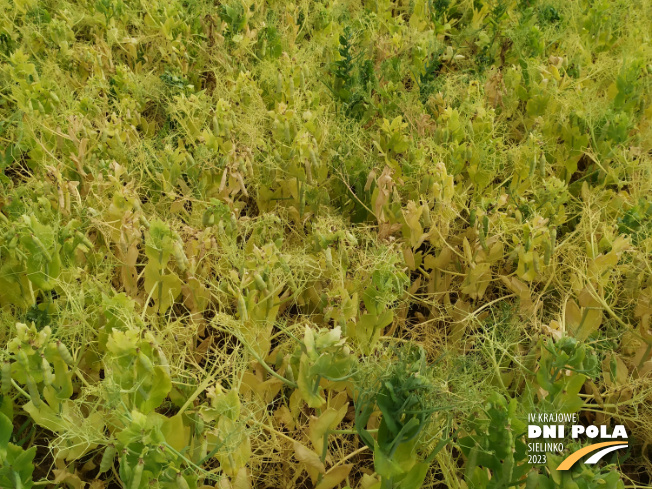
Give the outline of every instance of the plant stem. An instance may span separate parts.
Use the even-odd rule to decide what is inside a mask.
[[[354,430],[348,430],[344,429],[346,430],[329,430],[330,433],[337,434],[349,434],[356,435],[358,431]],[[368,429],[370,430],[365,430],[370,433],[374,433],[378,432],[378,429]]]
[[[368,448],[365,444],[364,446],[356,450],[345,457],[341,459],[329,469],[326,473],[327,474],[331,471],[336,467],[342,464],[348,460],[368,449]]]

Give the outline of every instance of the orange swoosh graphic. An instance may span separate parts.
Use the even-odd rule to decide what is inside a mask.
[[[566,470],[570,469],[573,465],[577,461],[584,456],[601,448],[614,445],[623,445],[628,443],[625,441],[616,441],[612,442],[604,442],[590,445],[583,448],[575,452],[567,457],[557,468],[558,471]]]

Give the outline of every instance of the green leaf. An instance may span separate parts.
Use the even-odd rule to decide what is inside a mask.
[[[31,401],[23,405],[23,409],[30,415],[36,424],[56,433],[64,433],[68,427],[68,424],[62,420],[60,416],[56,413],[46,404],[42,403],[40,408],[36,408]]]
[[[390,479],[404,473],[403,469],[390,457],[385,454],[378,443],[375,443],[374,450],[374,465],[376,473],[385,479]]]
[[[149,391],[147,399],[144,399],[140,393],[137,394],[137,402],[141,411],[144,413],[148,413],[159,407],[170,391],[172,387],[172,383],[170,378],[163,367],[157,365],[154,369],[154,375],[152,381],[152,386]]]
[[[8,443],[12,433],[13,429],[13,424],[9,418],[0,412],[0,459],[4,459],[6,456]]]
[[[562,394],[558,399],[557,404],[559,412],[568,413],[574,413],[580,410],[584,403],[582,399],[578,395],[586,379],[585,375],[573,373],[570,377],[566,384],[565,388]]]
[[[298,388],[304,401],[312,408],[320,408],[326,400],[319,394],[319,387],[316,383],[316,380],[311,368],[308,357],[305,354],[301,356],[298,376],[297,381]]]
[[[427,474],[429,464],[422,462],[414,465],[414,466],[403,479],[399,481],[398,488],[401,489],[417,489],[421,488]]]
[[[28,450],[24,450],[20,447],[13,444],[9,443],[7,447],[7,452],[0,466],[0,487],[5,488],[16,488],[16,477],[19,479],[22,489],[30,489],[33,485],[32,475],[34,468],[33,462],[36,452],[36,446],[32,446]]]
[[[240,416],[240,402],[238,393],[235,389],[231,389],[226,393],[216,394],[213,400],[212,405],[220,415],[226,416],[235,422]]]
[[[150,223],[149,234],[145,249],[146,255],[151,262],[161,268],[165,268],[174,250],[174,244],[169,226],[165,223],[159,220],[154,220]]]

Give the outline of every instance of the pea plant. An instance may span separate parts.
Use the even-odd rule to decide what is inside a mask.
[[[652,52],[649,47],[650,6],[645,1],[453,0],[296,1],[228,0],[70,1],[0,0],[0,487],[170,489],[314,487],[318,489],[468,488],[635,488],[647,486],[652,475],[646,452],[652,437],[652,333],[651,202]],[[582,425],[626,426],[629,445],[591,466],[583,460],[569,471],[556,471],[559,461],[581,445],[572,440],[541,464],[531,462],[524,437],[528,412],[565,413]]]

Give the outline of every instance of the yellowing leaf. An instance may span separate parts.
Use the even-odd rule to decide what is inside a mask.
[[[156,306],[154,309],[160,313],[165,312],[174,302],[181,292],[181,281],[176,274],[163,274],[161,269],[154,263],[150,263],[145,267],[144,274],[144,279],[145,290],[148,296],[150,295]]]
[[[308,471],[314,479],[312,475],[315,471],[319,473],[324,474],[325,472],[325,468],[323,463],[317,454],[298,442],[295,442],[293,446],[295,452],[295,456],[301,463],[305,464],[307,469],[313,469]]]
[[[315,384],[311,370],[308,357],[305,354],[301,356],[300,362],[299,373],[297,380],[298,389],[303,399],[310,407],[317,408],[321,406],[325,403],[325,399],[320,393],[318,385],[313,385]]]
[[[362,489],[380,489],[382,481],[376,477],[368,474],[363,474],[361,481],[360,479],[359,488]]]
[[[609,352],[605,357],[602,363],[602,370],[605,382],[605,383],[611,387],[625,386],[627,383],[629,375],[629,370],[620,356]]]
[[[348,403],[338,410],[331,408],[326,409],[319,417],[312,416],[309,423],[308,434],[313,446],[319,455],[322,455],[324,437],[327,431],[334,429],[337,427],[346,414],[348,407]]]
[[[452,253],[448,247],[444,247],[436,258],[432,255],[429,254],[424,257],[424,266],[427,270],[438,269],[444,269],[450,262],[452,257]]]
[[[598,307],[600,304],[593,295],[589,286],[585,286],[579,294],[578,297],[578,302],[580,307]]]
[[[166,442],[176,450],[180,452],[188,445],[190,433],[190,427],[184,425],[183,420],[181,415],[178,414],[167,419],[162,423],[161,430],[162,433],[165,438]]]
[[[332,489],[337,486],[343,481],[344,481],[349,474],[353,466],[352,464],[345,464],[333,468],[326,473],[319,484],[314,489]]]
[[[245,467],[251,455],[251,447],[249,438],[242,423],[233,421],[223,415],[219,420],[217,428],[218,432],[218,443],[220,448],[216,455],[224,472],[231,477],[236,476],[239,470]]]
[[[603,314],[601,310],[589,307],[580,308],[573,299],[567,302],[565,318],[567,331],[573,336],[579,340],[585,340],[599,328],[603,318]]]
[[[72,473],[67,470],[63,469],[52,469],[55,476],[54,484],[59,484],[63,483],[68,487],[72,489],[82,489],[85,487],[86,483],[81,480],[77,472]]]
[[[566,306],[565,315],[565,320],[566,326],[568,330],[573,331],[577,329],[581,323],[582,316],[581,311],[579,307],[575,301],[572,299],[567,302]]]
[[[463,246],[464,254],[465,258],[468,263],[472,263],[473,261],[473,255],[470,244],[467,238],[465,237],[464,236],[463,242]]]
[[[532,251],[526,252],[521,248],[519,251],[519,261],[516,274],[517,273],[518,277],[528,282],[532,281],[536,278],[537,274],[535,261],[539,262],[538,261],[538,255]]]
[[[492,276],[489,263],[479,263],[469,270],[460,290],[472,298],[482,298],[492,278]]]
[[[251,483],[249,475],[246,467],[242,467],[237,473],[231,482],[233,489],[251,489]]]

